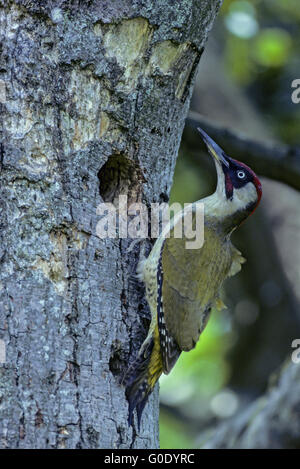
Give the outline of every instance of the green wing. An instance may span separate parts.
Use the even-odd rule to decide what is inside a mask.
[[[172,336],[181,350],[187,351],[195,347],[201,333],[207,322],[211,307],[217,299],[221,284],[228,274],[232,261],[232,244],[220,234],[214,225],[206,222],[204,234],[204,245],[199,249],[186,249],[186,239],[171,237],[165,240],[162,252],[162,270],[163,274],[162,289],[165,322],[168,334]]]

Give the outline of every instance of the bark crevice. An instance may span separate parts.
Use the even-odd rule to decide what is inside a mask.
[[[32,2],[20,0],[0,1],[0,33],[2,41],[0,79],[5,88],[5,102],[1,103],[0,152],[1,179],[0,190],[1,211],[0,232],[0,338],[6,345],[7,361],[0,369],[0,446],[12,448],[158,447],[158,388],[150,398],[139,434],[127,426],[128,407],[119,378],[129,358],[134,357],[146,333],[144,321],[148,310],[139,311],[138,305],[144,304],[144,290],[134,277],[139,255],[139,245],[129,250],[131,239],[102,239],[97,235],[98,207],[102,201],[113,200],[124,192],[130,201],[150,203],[168,197],[178,149],[192,89],[198,56],[221,2],[217,0],[184,0],[175,7],[172,0],[117,2],[93,0],[83,7],[80,2],[60,0]]]

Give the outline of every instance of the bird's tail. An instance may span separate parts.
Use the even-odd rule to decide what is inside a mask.
[[[157,325],[147,347],[137,359],[130,369],[128,378],[126,380],[126,395],[129,405],[129,411],[128,424],[133,425],[133,418],[134,408],[137,411],[138,427],[140,429],[141,416],[149,396],[153,390],[156,383],[162,373],[163,368],[160,350],[159,332]]]

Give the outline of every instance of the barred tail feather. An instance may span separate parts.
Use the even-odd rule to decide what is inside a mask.
[[[126,387],[126,395],[129,405],[129,411],[128,424],[132,426],[133,424],[133,417],[134,411],[136,408],[138,421],[138,428],[140,431],[140,425],[142,413],[147,402],[149,396],[153,390],[156,383],[162,373],[163,368],[162,365],[162,360],[160,352],[159,335],[157,325],[153,336],[150,341],[146,352],[139,356],[133,365],[133,369],[127,380]]]

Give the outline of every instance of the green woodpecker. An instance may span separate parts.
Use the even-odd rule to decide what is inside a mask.
[[[220,288],[226,278],[235,274],[241,269],[241,265],[245,260],[237,249],[231,244],[230,237],[232,233],[256,208],[261,198],[262,192],[260,181],[252,170],[245,164],[231,158],[202,130],[198,129],[208,149],[214,160],[217,172],[217,187],[215,193],[190,205],[194,214],[198,204],[204,204],[204,245],[199,249],[186,249],[186,239],[172,236],[177,223],[182,221],[184,210],[175,215],[172,221],[157,239],[148,257],[139,263],[138,273],[146,288],[146,296],[151,312],[152,317],[148,335],[141,348],[138,357],[130,371],[126,387],[126,394],[129,404],[129,424],[132,425],[134,408],[136,407],[139,427],[142,412],[149,396],[162,373],[168,374],[174,365],[182,351],[188,351],[194,348],[207,323],[212,306],[222,310],[224,306],[219,296]]]

